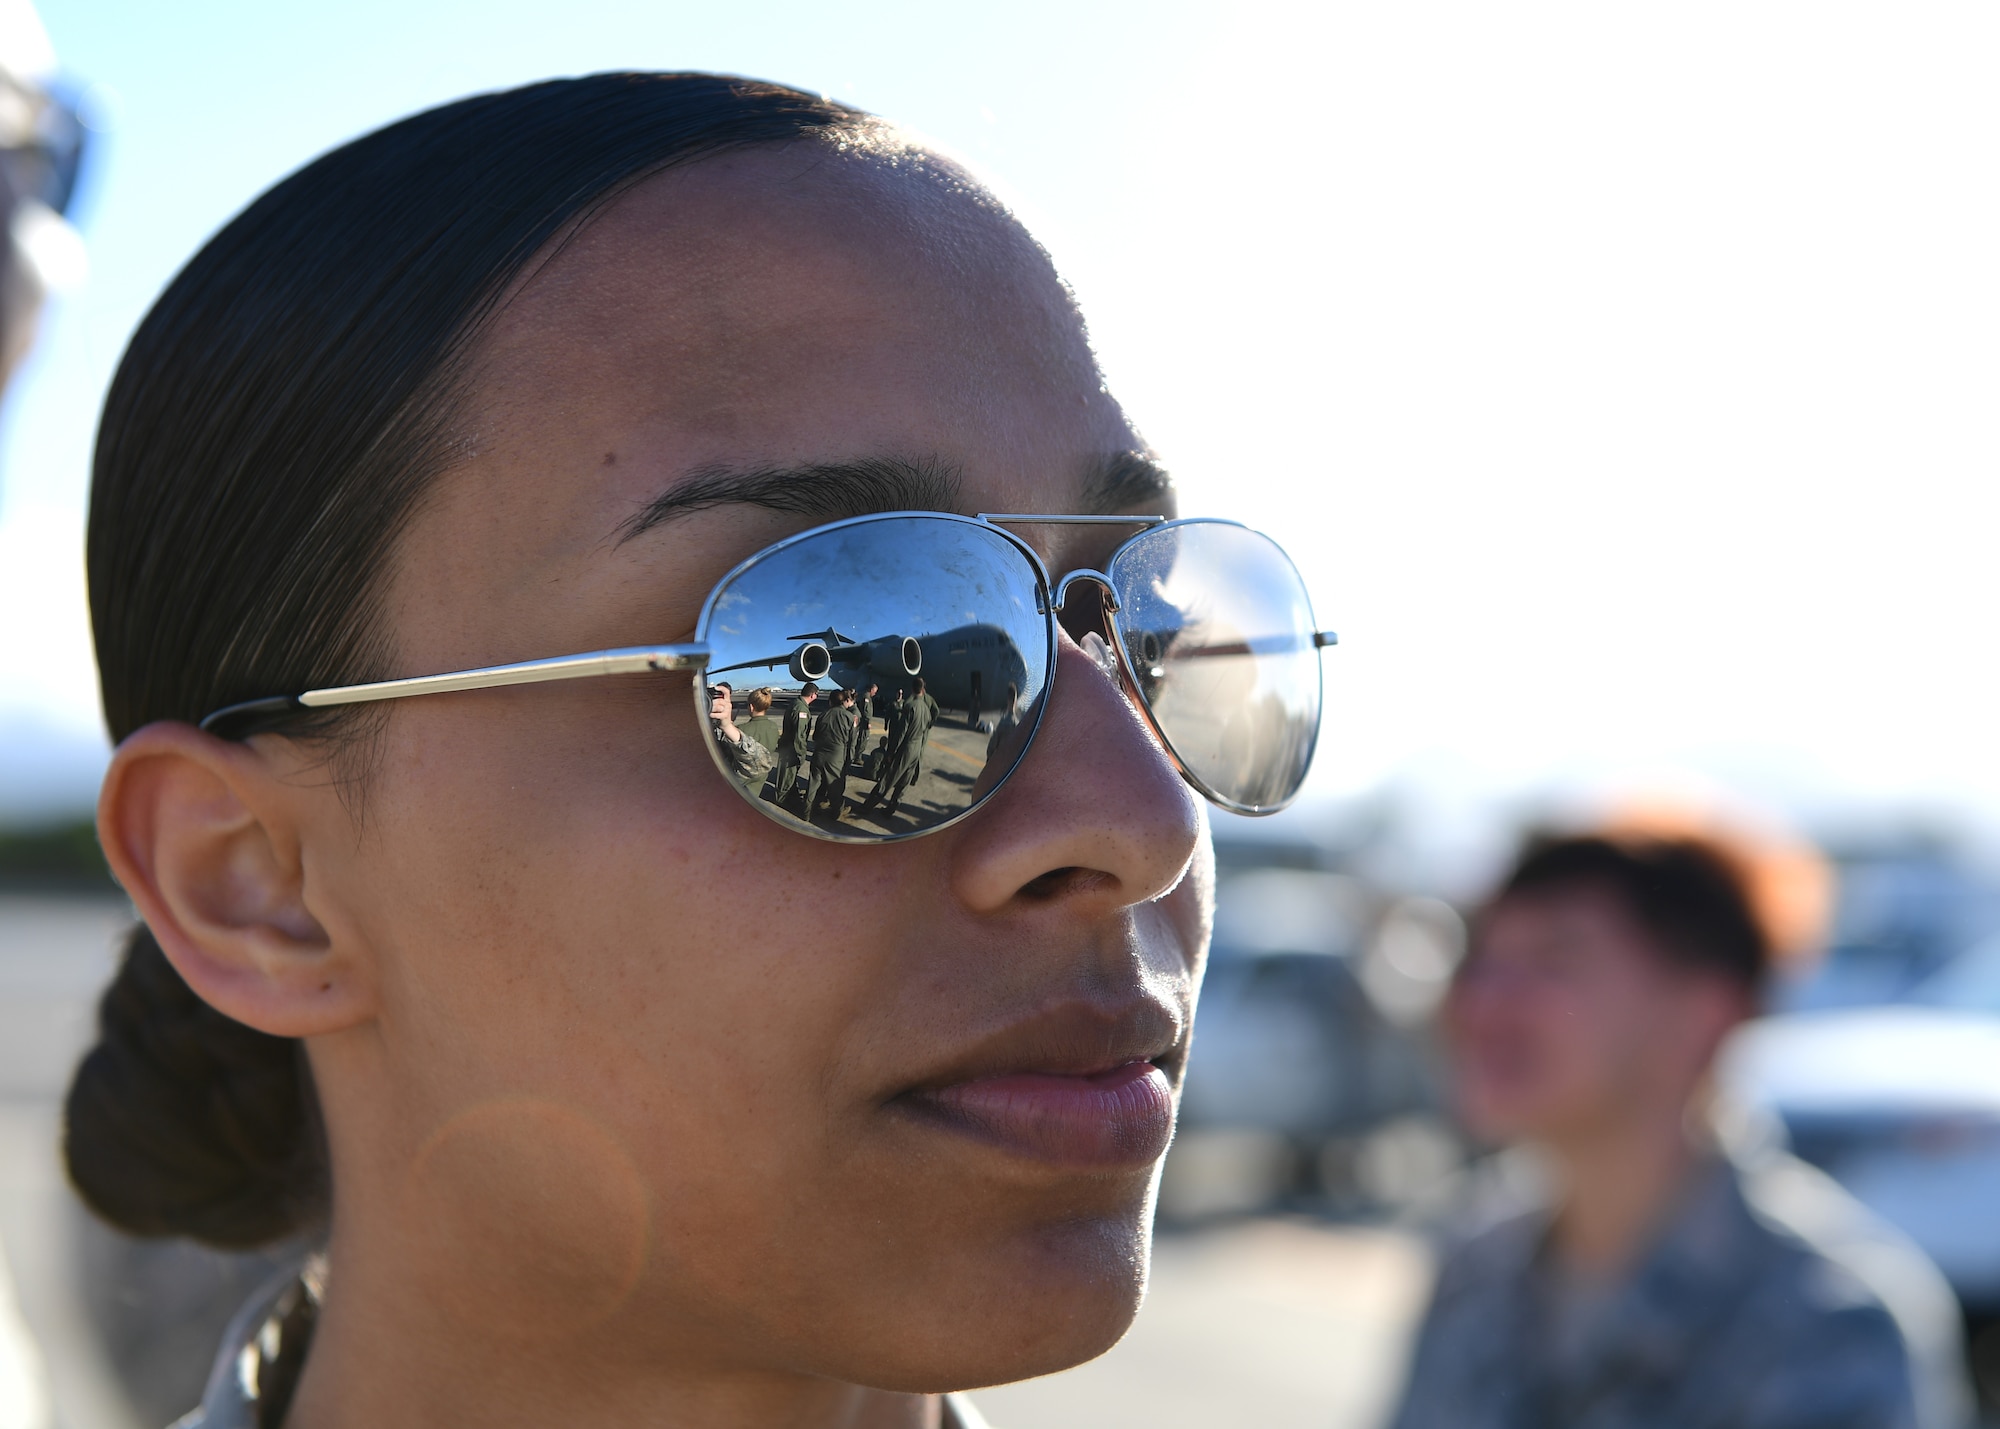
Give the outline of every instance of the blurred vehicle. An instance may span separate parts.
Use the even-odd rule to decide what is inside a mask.
[[[1748,1027],[1731,1053],[1724,1080],[1736,1095],[1779,1116],[1795,1154],[1826,1171],[1861,1201],[1914,1239],[1939,1266],[1968,1309],[2000,1312],[2000,1018],[1946,1008],[1900,1005],[1784,1015]]]
[[[1866,1006],[1905,999],[1921,983],[1969,947],[2000,929],[2000,884],[1969,865],[1946,838],[1918,833],[1905,833],[1835,849],[1839,891],[1834,934],[1826,956],[1805,979],[1779,989],[1778,1004],[1787,1011]]]
[[[1779,1014],[1746,1027],[1724,1063],[1723,1085],[1744,1104],[1776,1114],[1796,1154],[1826,1171],[1864,1204],[1912,1238],[1942,1270],[1965,1311],[1980,1392],[1989,1408],[2000,1407],[2000,1143],[2000,938],[1989,938],[1919,981],[1892,1004]]]
[[[1351,875],[1304,868],[1250,866],[1219,880],[1214,945],[1201,997],[1177,1141],[1162,1184],[1162,1211],[1170,1219],[1304,1203],[1342,1211],[1394,1203],[1451,1171],[1462,1158],[1440,1112],[1440,1087],[1423,1030],[1462,952],[1464,929],[1456,913],[1438,900],[1396,897]]]
[[[2000,1019],[2000,936],[1986,938],[1952,960],[1912,989],[1907,999],[1913,1005],[1955,1009]]]

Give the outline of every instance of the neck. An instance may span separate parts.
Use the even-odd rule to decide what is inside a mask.
[[[545,1429],[552,1424],[587,1423],[599,1429],[937,1429],[944,1423],[942,1398],[872,1389],[807,1374],[708,1367],[666,1354],[651,1356],[607,1348],[600,1336],[540,1345],[454,1331],[392,1275],[374,1276],[335,1246],[326,1297],[301,1382],[285,1423],[293,1429],[355,1429],[383,1424],[476,1423],[486,1429]]]
[[[1555,1252],[1566,1265],[1588,1276],[1610,1276],[1624,1271],[1640,1256],[1691,1180],[1703,1157],[1689,1141],[1679,1107],[1653,1115],[1628,1117],[1589,1136],[1569,1137],[1551,1147],[1564,1181],[1564,1199],[1551,1231]]]

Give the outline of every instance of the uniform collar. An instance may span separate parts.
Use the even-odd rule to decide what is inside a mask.
[[[1694,1175],[1669,1217],[1606,1306],[1592,1339],[1599,1348],[1594,1377],[1668,1372],[1688,1359],[1692,1342],[1707,1334],[1725,1309],[1749,1292],[1761,1271],[1760,1243],[1732,1163],[1720,1156]],[[1551,1271],[1546,1221],[1537,1245],[1533,1273],[1545,1292]]]
[[[176,1422],[170,1429],[280,1429],[303,1363],[324,1290],[326,1270],[324,1257],[315,1253],[271,1280],[239,1310],[226,1329],[200,1407]],[[944,1429],[991,1429],[986,1420],[964,1395],[944,1395]]]

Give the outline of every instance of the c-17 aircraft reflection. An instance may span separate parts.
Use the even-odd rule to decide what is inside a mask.
[[[708,668],[709,677],[733,670],[785,667],[793,680],[862,689],[873,682],[885,697],[899,689],[907,690],[920,673],[930,694],[946,709],[977,713],[1004,706],[1010,684],[1018,695],[1028,693],[1027,663],[1012,635],[1001,626],[982,621],[921,637],[889,634],[861,642],[833,629],[783,637],[802,642],[790,651]]]
[[[802,642],[790,651],[708,668],[709,675],[742,669],[786,667],[794,681],[833,682],[850,687],[872,675],[879,682],[913,678],[923,666],[923,651],[918,640],[890,634],[863,643],[829,628],[823,631],[783,637]]]

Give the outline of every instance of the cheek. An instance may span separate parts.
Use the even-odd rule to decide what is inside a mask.
[[[831,1057],[842,1027],[837,991],[801,974],[824,930],[863,927],[871,891],[817,844],[785,834],[747,806],[708,760],[679,685],[653,710],[622,708],[546,715],[519,698],[510,710],[428,711],[399,730],[383,771],[368,878],[369,938],[383,951],[389,1026],[414,1084],[430,1091],[420,1115],[434,1120],[498,1092],[553,1096],[593,1107],[602,1121],[635,1126],[632,1156],[643,1165],[669,1140],[683,1152],[773,1109],[778,1089],[812,1084],[807,1070]]]
[[[1549,982],[1499,995],[1456,993],[1446,1007],[1447,1038],[1455,1056],[1462,1093],[1475,1104],[1564,1100],[1587,1092],[1601,1072],[1608,1044],[1601,1021],[1592,1016],[1588,997],[1571,985]]]

